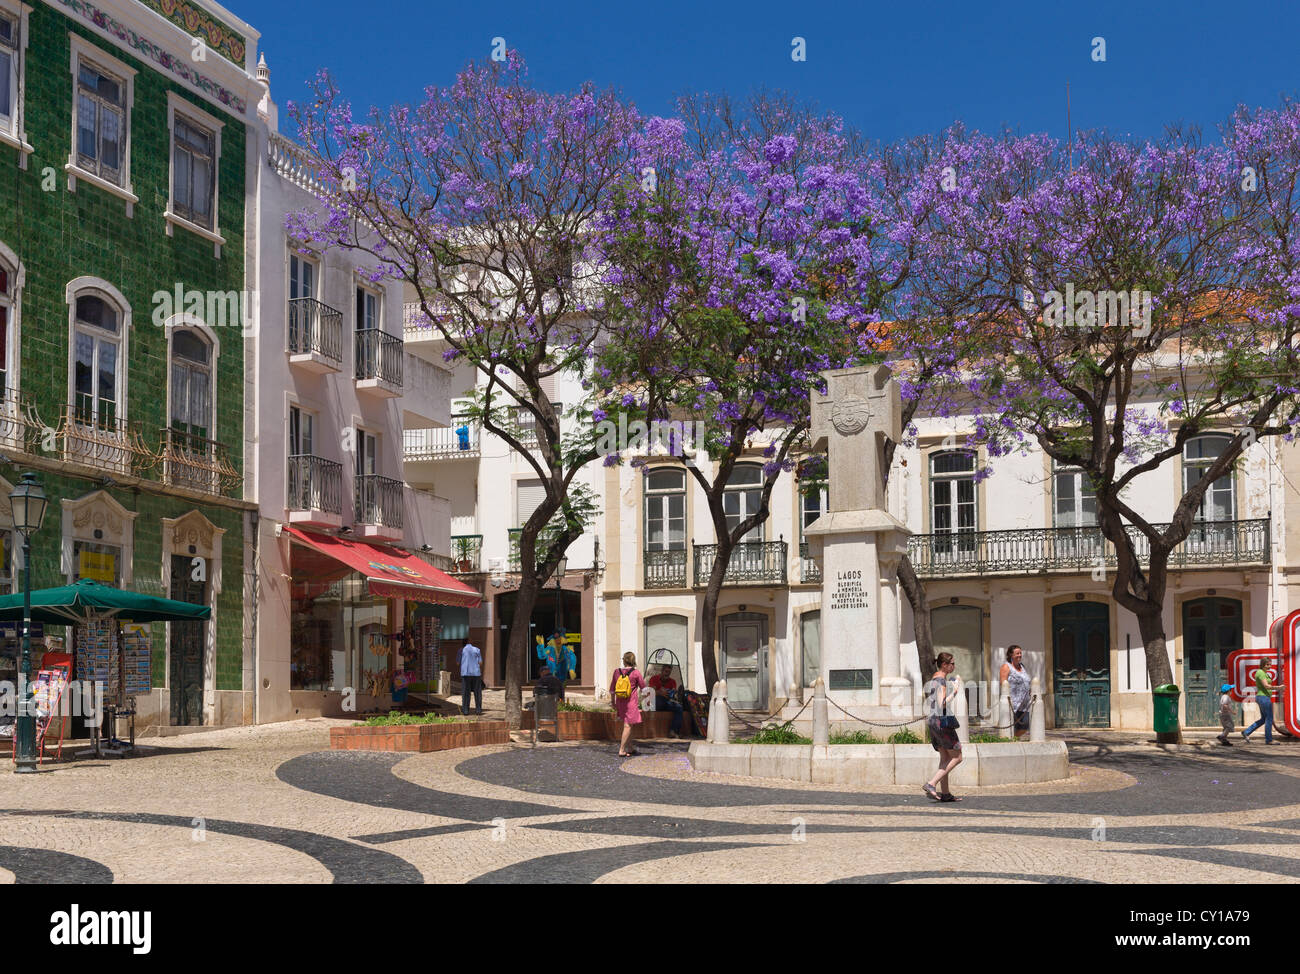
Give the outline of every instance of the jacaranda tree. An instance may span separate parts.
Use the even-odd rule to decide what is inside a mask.
[[[590,519],[596,498],[573,482],[576,474],[597,456],[590,406],[584,402],[567,415],[564,430],[551,392],[555,376],[585,374],[605,310],[604,287],[589,251],[593,221],[612,204],[612,192],[626,183],[639,124],[636,113],[613,93],[588,86],[561,95],[530,88],[522,60],[512,51],[505,61],[471,65],[448,87],[429,87],[422,104],[373,111],[359,121],[327,75],[317,80],[314,101],[290,108],[321,178],[320,208],[297,216],[290,229],[299,239],[360,249],[373,256],[376,275],[406,282],[425,320],[447,344],[446,359],[470,363],[480,376],[471,415],[524,458],[544,487],[545,499],[522,526],[518,542],[520,584],[507,648],[506,699],[509,724],[518,727],[532,611],[540,586]]]

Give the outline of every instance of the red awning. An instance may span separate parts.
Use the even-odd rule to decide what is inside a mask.
[[[480,593],[414,555],[392,546],[362,542],[308,532],[286,525],[286,530],[296,539],[310,548],[365,576],[371,593],[382,598],[398,598],[451,606],[476,607],[482,602]]]

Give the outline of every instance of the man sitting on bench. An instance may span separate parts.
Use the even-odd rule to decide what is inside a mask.
[[[650,677],[649,686],[654,689],[656,696],[656,710],[672,710],[672,715],[670,725],[670,736],[675,738],[680,736],[683,720],[683,708],[681,702],[674,697],[677,686],[676,681],[671,678],[671,666],[667,664],[662,664],[660,673]]]

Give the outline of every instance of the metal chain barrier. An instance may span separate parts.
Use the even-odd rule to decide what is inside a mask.
[[[764,729],[764,722],[777,719],[777,713],[771,713],[758,719],[758,723],[754,723],[740,716],[728,706],[728,718],[737,720],[748,728],[760,731]],[[777,727],[785,727],[789,725],[800,716],[812,701],[810,697],[794,716],[780,723],[771,725]]]

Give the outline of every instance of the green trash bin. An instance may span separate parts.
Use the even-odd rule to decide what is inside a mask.
[[[1178,700],[1181,691],[1177,685],[1165,684],[1153,688],[1154,716],[1153,722],[1158,742],[1171,743],[1177,741],[1179,734],[1178,709]]]

